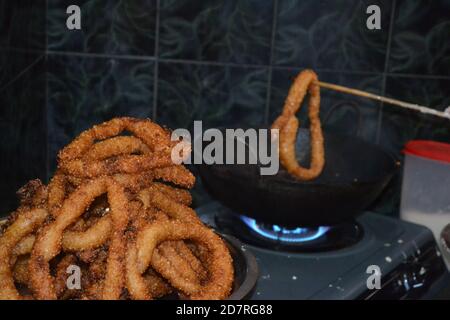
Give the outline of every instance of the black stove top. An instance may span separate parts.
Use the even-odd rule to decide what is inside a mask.
[[[450,277],[432,234],[427,228],[370,212],[364,212],[354,220],[332,228],[325,226],[309,230],[301,228],[287,229],[280,226],[265,225],[241,216],[216,202],[211,203],[196,210],[202,220],[222,233],[233,235],[243,242],[242,250],[249,251],[255,256],[259,270],[259,278],[250,299],[379,299],[429,298],[450,284]],[[380,270],[381,288],[369,288],[368,281],[374,266]]]
[[[273,225],[259,222],[247,216],[233,214],[231,211],[224,210],[217,213],[214,217],[214,223],[221,232],[235,236],[245,243],[253,245],[257,247],[279,251],[294,252],[320,252],[338,250],[355,244],[362,239],[364,230],[355,220],[351,220],[336,226],[324,226],[304,228],[303,227],[291,228],[287,228],[277,225]]]

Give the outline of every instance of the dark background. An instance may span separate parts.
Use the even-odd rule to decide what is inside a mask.
[[[144,0],[140,1],[94,0],[79,1],[71,0],[0,0],[0,188],[1,214],[6,214],[16,206],[15,191],[28,180],[36,177],[47,181],[54,171],[56,152],[83,130],[96,123],[118,116],[148,117],[171,128],[190,127],[194,120],[203,120],[205,126],[265,125],[271,123],[280,110],[293,76],[302,68],[313,68],[323,80],[425,105],[441,110],[450,105],[450,0],[274,0]],[[357,134],[367,141],[381,145],[398,156],[405,142],[417,138],[450,142],[450,122],[371,101],[322,90],[321,119],[335,103],[358,103],[362,123],[357,127],[357,114],[350,106],[338,109],[324,126],[329,130]],[[401,178],[399,174],[372,209],[395,216],[398,209]],[[82,8],[82,31],[69,31],[66,27],[66,7],[76,3]],[[381,30],[367,30],[366,25],[366,7],[371,4],[380,5],[382,14]],[[195,204],[199,205],[207,199],[199,180],[195,192]],[[305,118],[304,110],[299,116]]]

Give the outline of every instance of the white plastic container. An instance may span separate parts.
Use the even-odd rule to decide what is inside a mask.
[[[438,243],[441,247],[447,266],[450,271],[450,253],[442,247],[441,236],[442,231],[446,225],[450,223],[450,144],[431,141],[417,140],[407,143],[404,150],[405,156],[400,213],[400,217],[404,220],[423,225],[429,228],[433,233]]]

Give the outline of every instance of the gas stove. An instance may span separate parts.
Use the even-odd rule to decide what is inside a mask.
[[[400,299],[431,298],[443,288],[450,285],[450,277],[432,234],[428,229],[414,224],[368,212],[363,213],[353,221],[336,226],[323,226],[315,228],[284,228],[280,226],[261,223],[244,215],[240,215],[216,202],[212,202],[202,207],[198,208],[197,212],[203,221],[222,233],[233,235],[244,243],[244,250],[249,250],[256,258],[259,269],[259,278],[256,286],[251,295],[251,299]]]

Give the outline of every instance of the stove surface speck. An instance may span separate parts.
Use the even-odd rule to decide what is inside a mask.
[[[259,278],[251,299],[347,299],[366,298],[372,294],[367,285],[368,279],[372,273],[367,272],[369,266],[377,266],[381,272],[382,279],[398,279],[397,271],[402,273],[406,266],[410,267],[410,260],[421,255],[421,248],[432,248],[434,255],[440,255],[430,231],[423,227],[366,211],[355,220],[364,232],[357,241],[339,249],[316,252],[303,252],[296,250],[287,250],[282,246],[265,247],[247,243],[248,234],[232,234],[239,238],[254,255],[257,261],[259,269]],[[237,215],[215,201],[197,209],[197,212],[203,221],[222,232],[229,233],[219,227],[217,221],[224,217]],[[402,283],[387,284],[385,291],[406,292],[414,289],[414,279],[407,279],[406,283],[401,277]],[[436,284],[427,284],[431,290],[435,287],[440,287],[444,281],[448,284],[448,274],[445,270],[443,277],[436,280]],[[422,272],[427,272],[425,264]]]

